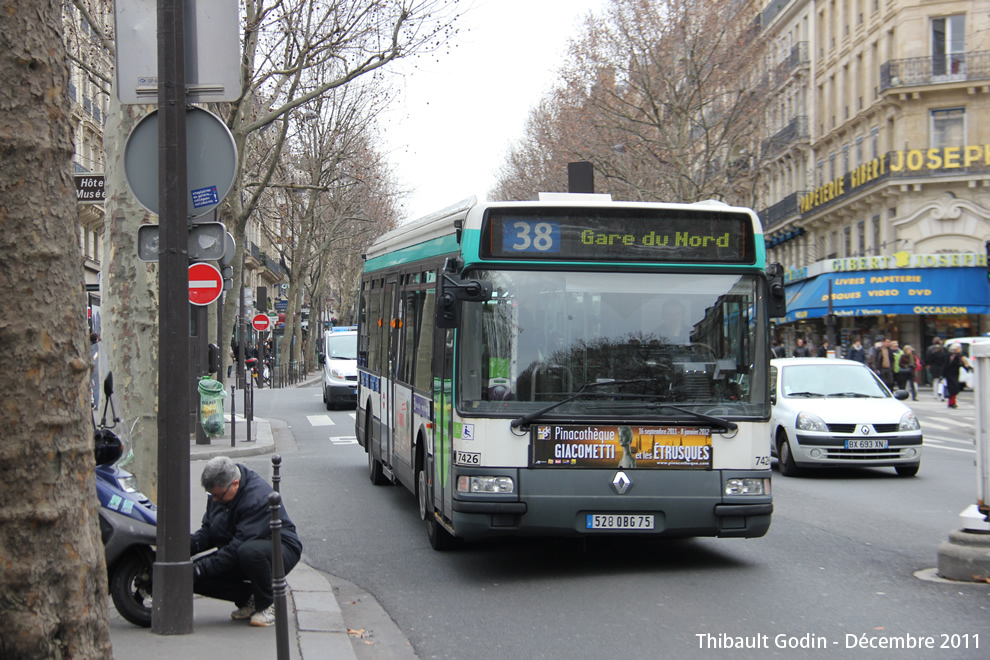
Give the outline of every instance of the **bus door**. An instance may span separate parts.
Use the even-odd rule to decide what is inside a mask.
[[[426,466],[433,485],[434,507],[449,519],[452,515],[452,452],[454,400],[453,395],[454,329],[438,329],[434,337],[434,416],[436,421],[434,427],[433,455],[427,460],[433,464]]]
[[[383,372],[385,381],[382,388],[382,423],[381,446],[382,459],[384,464],[391,467],[393,463],[392,457],[394,444],[394,425],[395,421],[394,406],[395,383],[398,366],[399,327],[397,305],[395,293],[397,286],[397,275],[393,274],[387,277],[384,290],[383,312],[382,316],[386,323],[384,335],[386,344],[385,362]]]

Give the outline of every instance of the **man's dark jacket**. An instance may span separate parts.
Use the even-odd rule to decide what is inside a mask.
[[[216,547],[219,551],[196,561],[197,573],[203,577],[211,577],[238,567],[237,549],[242,543],[255,539],[271,539],[271,515],[267,498],[273,491],[272,487],[259,475],[242,464],[237,464],[241,474],[238,492],[230,502],[223,504],[209,497],[201,528],[191,536],[191,555]],[[280,510],[281,524],[281,538],[283,545],[294,548],[301,556],[302,546],[295,529],[282,503]]]

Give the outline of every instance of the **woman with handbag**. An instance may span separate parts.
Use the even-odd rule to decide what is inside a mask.
[[[947,383],[946,387],[948,395],[948,408],[957,408],[956,397],[961,388],[960,383],[960,370],[964,369],[968,371],[971,369],[968,359],[962,354],[962,347],[958,344],[952,344],[949,349],[949,359],[943,375]]]

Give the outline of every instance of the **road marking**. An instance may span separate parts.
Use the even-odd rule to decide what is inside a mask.
[[[961,444],[971,446],[975,445],[974,439],[967,439],[953,438],[935,435],[927,435],[923,437],[925,441],[931,439],[937,442],[947,442],[955,444]]]
[[[328,415],[311,415],[306,417],[310,422],[312,426],[326,426],[335,425]]]
[[[331,442],[336,445],[347,445],[358,444],[356,437],[352,436],[345,436],[341,437],[330,437]]]
[[[941,444],[932,444],[941,442],[943,441],[926,438],[924,440],[924,445],[929,448],[935,448],[945,450],[962,452],[967,453],[976,453],[974,449],[968,449],[957,447],[944,446]]]
[[[939,417],[939,421],[947,423],[955,426],[962,427],[971,427],[974,423],[971,421],[960,421],[953,419],[945,417]]]

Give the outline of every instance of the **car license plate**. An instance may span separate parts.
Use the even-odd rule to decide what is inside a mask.
[[[884,449],[888,448],[888,440],[884,439],[851,439],[846,441],[846,449]]]
[[[586,521],[586,529],[654,529],[654,516],[651,514],[587,514]]]

